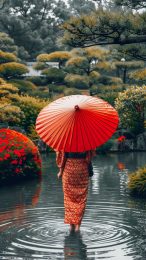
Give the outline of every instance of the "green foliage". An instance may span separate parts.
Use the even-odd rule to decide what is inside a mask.
[[[121,124],[123,128],[129,128],[134,134],[138,134],[144,131],[144,110],[146,99],[146,86],[139,87],[137,86],[131,86],[133,87],[129,87],[128,89],[121,93],[119,93],[118,97],[115,103],[117,111],[118,110],[120,117]]]
[[[42,74],[46,76],[48,83],[53,83],[51,82],[58,83],[63,83],[64,81],[65,76],[65,72],[59,69],[55,68],[51,68],[43,70]]]
[[[146,68],[143,69],[139,70],[137,70],[135,71],[130,73],[129,77],[135,80],[135,81],[142,82],[142,83],[146,82]]]
[[[128,68],[132,70],[133,69],[135,69],[140,68],[144,66],[144,62],[140,61],[116,61],[118,62],[114,62],[114,65],[118,68],[123,69],[127,68],[128,70]]]
[[[71,46],[76,47],[91,46],[95,45],[116,44],[128,43],[128,35],[132,42],[131,35],[138,31],[138,26],[144,26],[141,17],[137,14],[132,14],[121,10],[116,12],[109,10],[104,9],[100,9],[95,12],[88,15],[82,15],[79,17],[71,17],[68,21],[63,24],[64,33],[63,42]],[[134,37],[133,40],[134,43]]]
[[[10,123],[8,124],[12,126],[20,123],[23,118],[24,120],[24,114],[19,107],[18,108],[15,104],[11,104],[10,100],[9,99],[9,95],[11,94],[15,94],[18,92],[18,88],[14,86],[11,84],[7,83],[3,80],[0,80],[0,122],[5,123]]]
[[[99,61],[95,67],[95,71],[96,70],[103,73],[104,72],[112,72],[110,71],[114,70],[113,62],[112,64],[110,61],[104,60],[103,61]]]
[[[11,62],[7,63],[0,65],[0,76],[6,78],[6,79],[15,78],[19,78],[23,75],[28,72],[28,68],[24,65],[19,63],[14,62]]]
[[[39,86],[46,86],[47,82],[47,81],[46,77],[38,76],[33,76],[35,77],[30,77],[26,78],[26,79],[34,84],[34,85]]]
[[[99,83],[99,80],[100,76],[99,72],[95,71],[92,71],[89,76],[90,82],[93,84]]]
[[[70,58],[71,58],[71,56],[70,52],[64,51],[55,51],[57,52],[53,52],[49,54],[41,54],[37,56],[37,61],[40,62],[38,63],[43,62],[43,63],[51,61],[58,62],[59,68],[60,68],[64,66],[66,61]]]
[[[109,140],[104,144],[96,149],[96,152],[103,154],[107,153],[108,152],[109,152],[112,147],[114,143],[114,141],[115,140],[111,139]]]
[[[106,93],[102,94],[104,93],[99,93],[98,96],[99,97],[104,100],[106,101],[114,107],[115,105],[115,101],[118,96],[118,93],[116,92],[108,92]]]
[[[109,55],[110,53],[108,49],[102,47],[96,46],[93,46],[85,48],[83,50],[83,56],[86,56],[89,62],[94,61],[96,65],[96,62],[100,62],[106,60],[106,59]]]
[[[7,103],[4,103],[0,105],[0,122],[5,123],[7,123],[8,122],[10,126],[12,126],[19,125],[21,122],[25,117],[24,113],[22,112],[24,111],[21,111],[20,107]]]
[[[128,186],[130,194],[134,196],[146,197],[146,166],[140,168],[132,174],[129,174],[129,177]]]
[[[75,88],[68,88],[64,89],[64,95],[66,96],[70,95],[74,95],[81,94],[80,90],[79,90]]]
[[[36,63],[33,67],[34,69],[40,71],[38,70],[43,70],[49,67],[49,65],[44,62],[40,62]]]
[[[8,52],[17,54],[18,48],[15,44],[13,39],[7,34],[3,32],[0,32],[0,50],[4,52]]]
[[[6,63],[8,62],[12,62],[15,61],[13,62],[17,61],[17,58],[14,54],[7,52],[0,51],[0,64]]]
[[[115,4],[119,5],[120,6],[124,6],[134,9],[138,9],[145,8],[146,6],[146,2],[145,1],[137,0],[115,0]]]
[[[57,52],[53,52],[49,54],[41,54],[37,57],[37,61],[42,62],[55,61],[59,61],[57,62],[62,61],[67,61],[71,56],[69,52],[65,51],[55,51]]]
[[[0,77],[0,119],[1,123],[7,123],[11,126],[19,126],[27,132],[25,133],[32,135],[31,131],[32,129],[34,134],[34,128],[37,116],[40,111],[44,106],[48,104],[48,101],[46,101],[37,97],[32,97],[28,95],[22,96],[20,96],[20,93],[19,88],[24,88],[24,90],[29,87],[29,92],[32,93],[37,96],[41,96],[44,92],[40,90],[40,93],[35,93],[36,89],[36,87],[30,82],[29,82],[22,80],[15,80],[13,84],[7,83],[2,79]],[[49,96],[45,92],[45,98]],[[17,85],[17,87],[15,86],[13,85]]]
[[[42,74],[46,76],[49,83],[57,84],[56,83],[62,84],[61,83],[65,84],[69,87],[80,89],[86,89],[91,88],[93,84],[98,84],[101,78],[102,82],[102,77],[98,71],[98,63],[100,66],[103,61],[107,65],[106,61],[110,52],[106,48],[92,47],[87,48],[78,48],[74,49],[69,52],[58,51],[48,54],[42,54],[37,57],[38,60],[42,62],[46,62],[50,60],[57,60],[61,66],[59,64],[59,69],[55,68],[50,68],[42,71]],[[121,83],[121,80],[115,77],[109,77],[105,76],[103,79],[103,84],[106,84],[105,78],[109,78],[108,79],[107,83],[112,84],[113,82],[117,84]],[[64,65],[65,60],[67,60],[65,66]],[[105,73],[106,68],[103,72]],[[104,65],[102,63],[102,68]],[[103,70],[100,68],[101,72]]]
[[[36,119],[40,111],[44,106],[48,104],[49,103],[45,101],[38,98],[32,97],[27,95],[25,96],[20,96],[17,94],[13,95],[11,95],[10,98],[12,104],[14,103],[15,105],[19,107],[24,114],[25,118],[21,120],[20,125],[20,126],[24,128],[24,129],[29,135],[30,131],[30,127],[34,125],[35,125]]]
[[[18,91],[19,91],[17,87],[11,84],[7,83],[6,84],[6,80],[5,82],[4,80],[0,78],[0,93],[2,90],[6,90],[10,93],[18,93]]]
[[[116,77],[107,76],[101,75],[98,80],[99,84],[105,85],[109,85],[118,84],[116,85],[121,84],[122,84],[122,80],[120,78]]]
[[[91,91],[96,91],[96,93],[106,94],[107,93],[115,93],[115,91],[118,95],[118,93],[123,91],[123,86],[121,85],[93,85],[91,89]]]
[[[95,3],[91,2],[93,1],[87,0],[88,1],[82,0],[70,0],[69,3],[71,11],[71,13],[74,13],[75,15],[86,14],[90,13],[90,12],[95,10]]]
[[[49,91],[50,92],[60,93],[60,94],[64,92],[64,89],[67,87],[64,85],[60,85],[50,84],[48,85]]]
[[[1,11],[0,28],[1,31],[5,32],[9,31],[9,33],[14,40],[16,45],[23,47],[23,53],[27,51],[31,58],[35,58],[39,53],[46,52],[51,52],[58,49],[56,41],[57,37],[60,32],[59,24],[65,19],[69,17],[69,13],[68,8],[63,1],[47,0],[41,0],[43,1],[38,0],[32,1],[28,0],[22,1],[24,0],[14,0],[12,1],[5,1],[4,7]]]
[[[79,89],[88,89],[89,87],[89,81],[88,77],[74,74],[68,74],[65,78],[66,83],[67,81],[67,86]]]
[[[26,93],[30,93],[31,95],[32,91],[33,91],[37,89],[37,87],[31,82],[27,80],[21,80],[15,79],[17,80],[11,80],[10,82],[19,89],[19,94]]]
[[[89,67],[89,63],[86,57],[75,56],[75,57],[70,58],[66,63],[67,70],[73,73],[82,74],[88,71]]]
[[[31,92],[28,92],[30,96],[31,95],[33,97],[34,97],[44,100],[44,101],[50,99],[51,95],[50,95],[48,87],[47,86],[45,87],[39,87]]]

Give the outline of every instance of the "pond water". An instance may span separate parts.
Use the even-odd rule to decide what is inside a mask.
[[[80,234],[70,234],[68,225],[65,225],[63,219],[64,215],[63,200],[61,181],[56,178],[57,171],[54,154],[46,155],[42,155],[43,163],[43,178],[41,182],[33,181],[10,187],[4,187],[0,189],[0,259],[15,260],[28,259],[50,259],[48,260],[65,259],[84,260],[88,259],[129,260],[146,260],[146,200],[131,198],[127,191],[126,186],[128,173],[145,164],[146,162],[146,153],[137,153],[102,155],[97,155],[93,162],[95,174],[90,181],[87,205]]]

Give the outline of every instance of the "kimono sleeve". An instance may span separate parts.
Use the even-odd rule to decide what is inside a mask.
[[[58,152],[56,152],[56,163],[59,168],[63,168],[65,165],[66,160],[65,153],[60,151]]]

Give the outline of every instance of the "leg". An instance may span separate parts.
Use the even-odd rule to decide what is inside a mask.
[[[71,232],[75,230],[75,225],[74,224],[70,224],[70,232]]]
[[[75,225],[75,232],[76,232],[80,231],[80,224],[76,224],[78,225]]]

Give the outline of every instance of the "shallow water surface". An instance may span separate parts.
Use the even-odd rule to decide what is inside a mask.
[[[94,170],[95,174],[90,181],[87,206],[80,233],[76,234],[70,234],[68,230],[68,226],[63,223],[64,212],[63,203],[63,197],[61,181],[56,179],[57,171],[54,154],[46,155],[42,155],[43,163],[43,178],[41,182],[33,181],[10,187],[6,187],[0,188],[0,259],[15,260],[28,259],[47,259],[51,260],[62,259],[87,260],[85,259],[124,260],[146,260],[146,200],[131,198],[126,189],[127,177],[128,173],[145,164],[146,162],[146,153],[130,153],[126,154],[98,155],[93,162]]]

